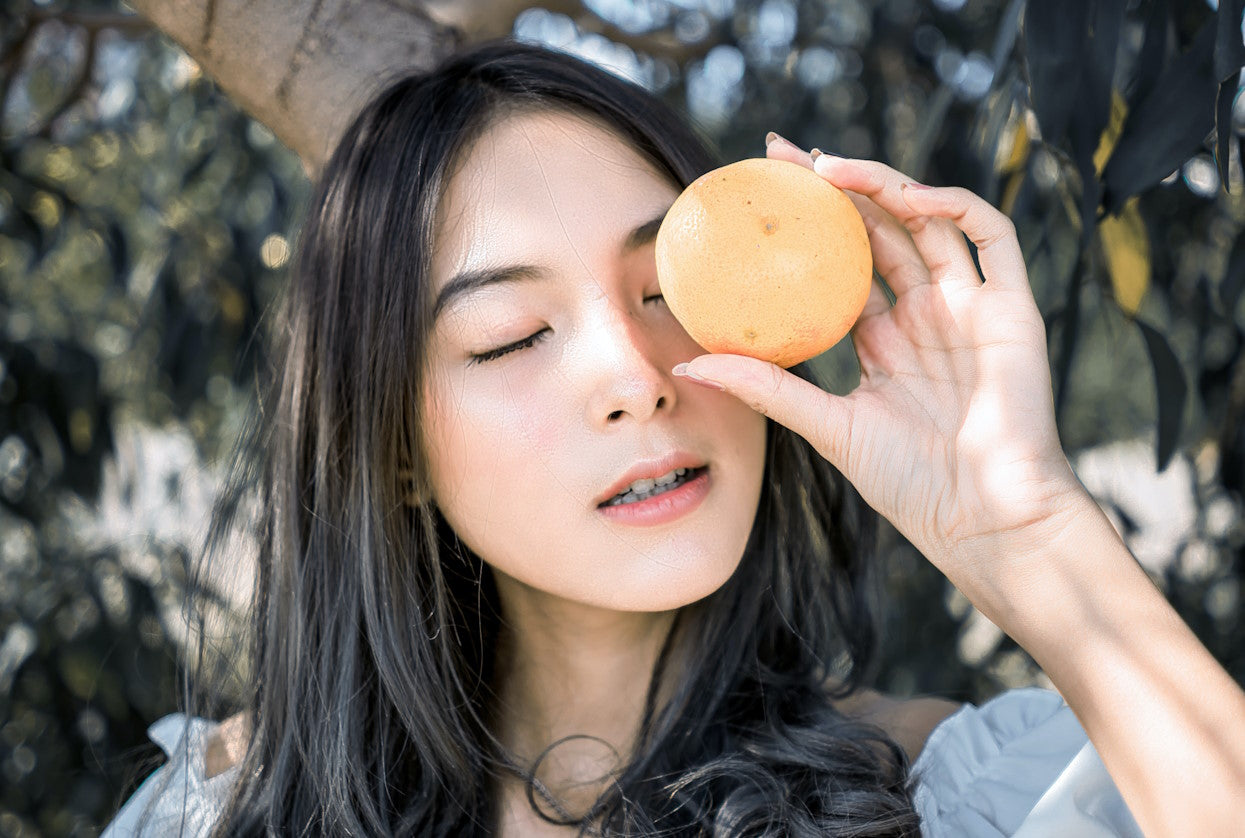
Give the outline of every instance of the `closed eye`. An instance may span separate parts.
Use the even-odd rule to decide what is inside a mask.
[[[470,355],[470,364],[487,363],[513,352],[529,348],[542,339],[549,329],[545,328],[515,343],[482,353]],[[659,301],[664,303],[664,297],[661,293],[643,298],[645,302]]]
[[[545,328],[518,342],[479,354],[471,355],[470,364],[485,363],[494,360],[512,352],[529,348],[541,339],[549,329]]]

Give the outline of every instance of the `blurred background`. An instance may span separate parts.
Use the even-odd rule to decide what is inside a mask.
[[[803,146],[884,160],[928,183],[967,185],[1009,213],[1016,223],[1048,330],[1062,440],[1082,481],[1098,498],[1145,569],[1232,676],[1245,683],[1245,629],[1241,617],[1245,473],[1245,246],[1241,138],[1245,133],[1240,2],[1130,0],[1033,5],[1009,0],[588,0],[539,6],[509,3],[501,26],[524,38],[570,50],[652,89],[687,112],[730,160],[764,154],[763,136],[772,129]],[[0,836],[95,835],[162,756],[145,729],[176,706],[192,632],[183,612],[186,580],[267,356],[270,304],[281,289],[309,186],[300,159],[230,101],[185,52],[122,3],[81,0],[7,0],[0,10]],[[882,542],[890,593],[880,688],[979,702],[1008,687],[1048,683],[1030,660],[889,529]],[[237,563],[212,569],[214,624],[226,638],[250,597],[248,545],[244,532],[230,551]],[[816,361],[832,390],[847,393],[859,377],[851,347],[843,343]],[[226,661],[244,678],[246,662],[225,644]]]

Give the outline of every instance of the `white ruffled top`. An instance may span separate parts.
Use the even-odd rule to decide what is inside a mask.
[[[1034,688],[1009,690],[980,706],[966,704],[935,727],[912,769],[917,782],[915,800],[924,835],[930,838],[996,838],[1000,836],[1076,836],[1080,838],[1142,838],[1142,834],[1075,715],[1056,692]],[[199,838],[207,836],[219,818],[239,769],[235,767],[210,779],[204,776],[204,751],[217,722],[177,713],[163,717],[148,728],[149,737],[167,753],[168,761],[151,774],[104,831],[101,838],[143,838],[177,835]]]

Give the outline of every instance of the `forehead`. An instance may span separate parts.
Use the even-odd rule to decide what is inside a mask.
[[[509,114],[489,127],[462,158],[441,198],[438,210],[433,259],[433,285],[437,289],[460,271],[511,264],[518,261],[546,263],[566,255],[584,257],[584,249],[598,244],[616,247],[619,239],[635,226],[667,210],[680,189],[661,174],[630,145],[604,125],[588,117],[555,112]]]

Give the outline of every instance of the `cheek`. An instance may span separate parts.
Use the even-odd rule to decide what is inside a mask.
[[[686,331],[681,324],[667,308],[664,313],[667,323],[664,327],[668,343],[680,357],[690,359],[708,351],[697,343]]]
[[[759,498],[763,481],[767,450],[768,421],[763,415],[751,409],[741,401],[728,397],[718,413],[718,420],[722,429],[721,438],[729,448],[727,455],[738,471],[740,498],[755,508],[755,503]],[[713,396],[723,398],[715,392]]]
[[[554,413],[555,400],[542,396],[541,389],[515,383],[499,388],[474,387],[469,373],[459,381],[441,381],[427,396],[427,444],[434,495],[451,522],[456,517],[466,527],[474,520],[498,520],[523,505],[516,498],[530,497],[534,492],[549,492],[548,484],[557,485],[558,476],[553,473],[553,455],[564,448],[565,421]]]
[[[734,438],[738,440],[738,455],[747,476],[745,481],[748,487],[746,496],[754,511],[761,493],[764,476],[767,448],[768,423],[764,416],[741,405],[747,411],[738,417],[738,424],[734,431]],[[747,529],[751,530],[751,521]]]
[[[765,416],[753,410],[738,400],[733,400],[733,412],[729,423],[733,429],[732,438],[739,439],[739,455],[751,465],[758,466],[764,463],[768,423]]]

